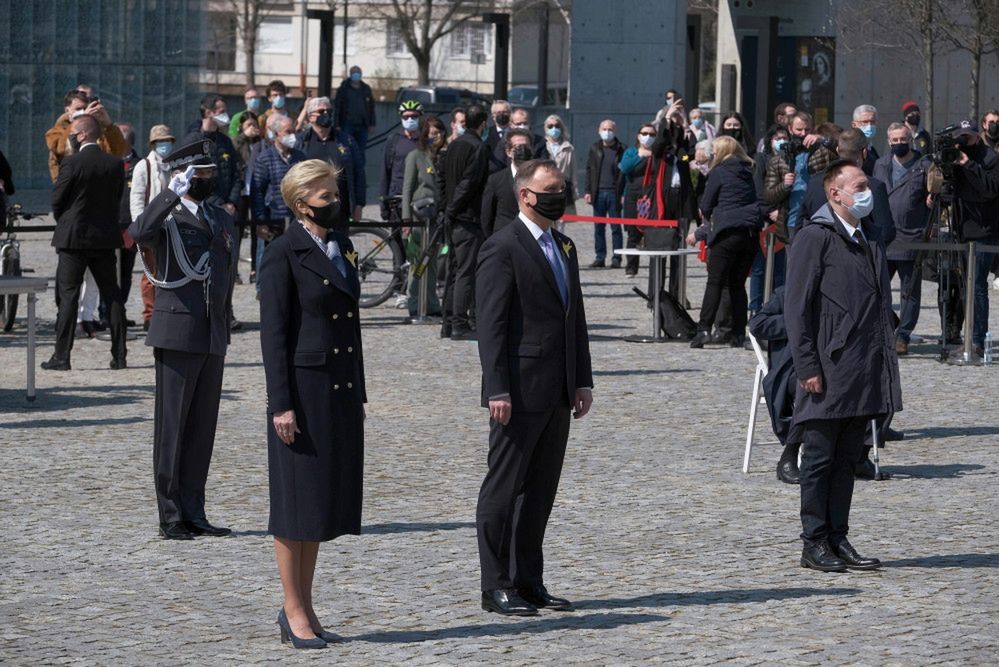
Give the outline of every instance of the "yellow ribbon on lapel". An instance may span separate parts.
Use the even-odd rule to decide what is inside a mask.
[[[358,253],[354,249],[344,254],[344,256],[350,263],[356,270]]]
[[[573,244],[570,242],[563,242],[562,244],[562,248],[566,256],[569,256],[570,252],[573,248]]]

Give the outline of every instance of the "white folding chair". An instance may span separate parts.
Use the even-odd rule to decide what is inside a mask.
[[[743,473],[748,473],[752,448],[755,440],[755,432],[758,409],[761,404],[766,405],[766,400],[762,390],[762,380],[768,372],[767,359],[757,340],[752,334],[747,332],[749,338],[758,362],[755,371],[746,440],[743,468]]]

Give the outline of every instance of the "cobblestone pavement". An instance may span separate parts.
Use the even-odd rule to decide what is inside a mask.
[[[208,491],[210,520],[236,529],[231,538],[168,543],[157,538],[151,462],[153,378],[151,350],[131,341],[128,371],[108,371],[109,342],[77,340],[71,373],[38,372],[39,400],[30,406],[23,400],[25,323],[0,338],[0,663],[239,664],[263,662],[371,664],[862,664],[875,665],[994,664],[999,660],[999,565],[996,388],[994,368],[941,366],[925,344],[902,363],[906,410],[895,419],[907,440],[890,444],[883,457],[892,480],[857,484],[851,537],[858,549],[888,562],[876,573],[820,574],[799,568],[798,489],[775,481],[776,445],[759,445],[749,475],[740,472],[754,360],[746,350],[626,343],[621,337],[649,329],[649,315],[620,269],[583,272],[596,381],[593,413],[573,426],[561,487],[546,539],[547,581],[552,592],[575,599],[578,611],[511,621],[480,611],[473,509],[484,470],[488,420],[478,404],[479,379],[475,344],[440,341],[435,327],[402,325],[400,312],[386,306],[363,312],[369,396],[363,534],[323,545],[317,575],[316,606],[327,625],[351,640],[326,651],[302,655],[280,645],[275,620],[281,594],[268,535],[264,394],[253,286],[236,287],[236,313],[247,327],[234,337],[227,360],[220,421]],[[55,260],[46,238],[24,243],[25,264],[45,276],[54,276]],[[52,290],[40,297],[41,361],[51,354],[55,311]],[[591,227],[570,227],[584,260],[591,257]],[[705,272],[696,260],[691,266],[690,299],[699,304]],[[917,330],[928,335],[938,330],[932,301]],[[764,443],[773,441],[764,422],[757,432]],[[138,314],[137,291],[128,310]]]

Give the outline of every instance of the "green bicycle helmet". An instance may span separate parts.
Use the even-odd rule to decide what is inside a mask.
[[[401,114],[405,112],[415,112],[423,114],[423,104],[418,100],[408,100],[401,103],[398,108],[398,112]]]

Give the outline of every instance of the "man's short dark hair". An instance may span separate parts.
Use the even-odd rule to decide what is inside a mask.
[[[510,146],[512,137],[525,137],[528,141],[528,146],[534,141],[530,131],[522,128],[512,128],[506,131],[505,140],[507,146]]]
[[[77,100],[81,101],[85,104],[90,104],[90,97],[85,93],[77,89],[73,89],[64,95],[64,106],[66,107],[70,106],[73,100]]]
[[[837,151],[842,157],[844,152],[860,154],[868,147],[868,140],[861,130],[854,128],[850,128],[840,133],[837,142]]]
[[[224,101],[221,95],[214,93],[207,93],[201,100],[200,107],[201,113],[201,117],[204,118],[207,112],[214,112],[215,108],[219,101]]]
[[[455,114],[460,113],[466,116],[466,122],[467,120],[467,114],[465,106],[457,106],[450,111],[450,117],[453,121]]]
[[[270,96],[271,92],[276,92],[282,95],[287,95],[287,87],[282,80],[274,80],[267,84],[266,91],[266,96]]]
[[[466,114],[466,128],[473,129],[479,129],[485,124],[489,116],[485,108],[482,105],[474,104],[467,107]]]
[[[85,133],[87,137],[87,141],[94,142],[101,136],[101,127],[98,121],[92,115],[86,114],[82,114],[72,121],[79,129]]]
[[[856,163],[847,159],[838,159],[829,164],[823,177],[823,191],[828,191],[828,189],[835,179],[842,173],[845,168],[850,167],[858,168]]]
[[[773,114],[773,119],[774,123],[779,123],[779,118],[783,116],[785,124],[791,119],[786,116],[786,110],[788,106],[794,106],[797,108],[794,103],[788,102],[780,102],[775,108]]]
[[[517,167],[517,173],[515,179],[515,187],[518,194],[520,189],[527,187],[527,184],[531,182],[538,171],[555,171],[561,178],[561,172],[554,161],[546,159],[537,159],[524,162]]]

